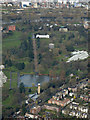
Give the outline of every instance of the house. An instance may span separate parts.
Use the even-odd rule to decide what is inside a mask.
[[[54,100],[53,99],[52,104],[56,104],[56,100]]]
[[[31,98],[35,96],[37,94],[29,94],[28,97]]]
[[[62,93],[60,96],[59,94],[59,100],[63,98],[63,97]]]
[[[30,98],[34,101],[36,101],[39,96],[36,92],[35,94],[30,94],[29,93],[28,98]]]
[[[67,114],[66,110],[62,110],[62,114]]]
[[[15,25],[10,25],[9,27],[8,25],[8,30],[11,31],[15,31],[16,29]]]
[[[41,35],[37,34],[36,37],[37,38],[50,38],[50,36],[48,35]]]
[[[52,43],[50,43],[49,46],[50,49],[54,49],[54,44]]]
[[[60,102],[60,105],[63,107],[70,103],[70,100],[68,99],[64,99],[64,100]]]
[[[72,89],[72,92],[76,92],[77,91],[77,87],[75,86],[73,87],[68,87],[68,90],[71,91]]]
[[[64,32],[68,32],[68,28],[64,26],[61,26],[59,29],[59,31]]]
[[[68,95],[68,90],[66,89],[64,89],[63,92],[65,95]]]
[[[52,101],[55,99],[51,98],[51,99],[47,101],[49,102],[47,103],[52,104]]]
[[[30,6],[32,4],[28,1],[21,1],[20,3],[20,7],[25,8]]]
[[[3,31],[3,27],[1,25],[0,27],[0,31]]]
[[[73,102],[71,103],[74,104],[79,105],[79,103]]]
[[[85,101],[88,101],[88,103],[90,99],[89,96],[85,95],[81,95],[80,98]]]
[[[54,104],[59,105],[63,107],[70,103],[70,101],[71,100],[67,99],[62,100],[64,101],[56,100],[54,98],[50,98],[52,99],[48,100],[49,105],[50,104]]]
[[[75,98],[71,98],[71,101],[75,100],[73,99]]]
[[[53,96],[52,98],[56,100],[57,98],[57,96]]]
[[[52,99],[48,100],[48,103],[51,104],[55,104],[59,105],[59,100],[55,100],[54,98],[50,98]]]
[[[61,102],[63,101],[57,100],[56,103],[57,105],[61,105]]]
[[[72,116],[72,113],[70,111],[69,115]]]
[[[50,25],[50,28],[54,27],[52,26],[54,25]]]
[[[16,114],[18,115],[22,112],[20,111],[16,112]]]
[[[72,111],[72,116],[76,116],[76,112],[74,111]]]
[[[70,73],[70,78],[74,76],[73,72],[71,75]]]
[[[72,97],[74,94],[75,93],[70,92],[69,95],[70,96]]]
[[[28,98],[25,102],[27,105],[29,100],[28,101]]]
[[[72,116],[75,116],[76,115],[75,111],[70,112],[72,113]]]
[[[78,106],[78,110],[81,111],[81,106]]]
[[[73,107],[76,111],[78,109],[78,105],[73,105]]]
[[[88,117],[86,113],[83,113],[82,116],[82,118],[87,118]]]
[[[25,118],[30,118],[35,119],[33,118],[37,119],[39,117],[36,115],[34,115],[26,113],[25,116]]]
[[[9,33],[9,31],[7,30],[3,30],[3,33]]]
[[[84,88],[85,87],[88,85],[88,82],[84,82],[82,83]]]
[[[22,120],[20,119],[25,120],[25,117],[20,115],[18,116],[18,120]]]
[[[36,94],[36,95],[31,98],[34,102],[35,101],[38,99],[39,95]]]
[[[88,113],[88,107],[80,106],[78,106],[78,110],[85,113]]]
[[[75,92],[77,91],[77,87],[72,87],[72,91]]]
[[[84,87],[85,87],[89,84],[87,82],[83,82],[78,86],[82,89]]]
[[[35,8],[39,8],[38,7],[37,3],[34,3],[33,7]]]
[[[38,114],[40,112],[41,108],[42,107],[38,106],[36,107],[32,107],[34,108],[30,109],[30,113],[34,114]]]
[[[43,108],[48,110],[57,111],[55,112],[60,112],[60,108],[52,106],[44,105]]]
[[[78,109],[78,105],[74,104],[70,104],[70,109],[74,109],[77,110]]]
[[[8,7],[12,7],[14,5],[12,3],[8,3],[7,5]]]
[[[71,87],[68,87],[68,90],[71,91]]]
[[[83,27],[84,25],[85,30],[86,29],[90,28],[90,21],[85,21]]]
[[[76,115],[77,118],[79,118],[81,114],[81,112],[77,112]]]
[[[83,95],[80,95],[80,98],[83,99]]]
[[[71,103],[70,105],[70,109],[74,108],[73,107]]]
[[[81,110],[81,112],[88,113],[88,108],[82,107]]]

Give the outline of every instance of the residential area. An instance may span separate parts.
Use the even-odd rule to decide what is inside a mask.
[[[28,99],[26,101],[26,105],[27,109],[29,106],[28,112],[26,112],[24,117],[27,118],[48,118],[46,119],[50,118],[54,118],[52,117],[53,115],[56,116],[58,119],[61,115],[63,118],[64,114],[67,118],[71,117],[69,118],[73,117],[78,118],[88,118],[89,116],[88,111],[89,113],[89,109],[88,105],[90,101],[90,99],[89,94],[87,94],[89,90],[88,88],[88,84],[89,80],[87,78],[85,79],[81,82],[77,84],[76,85],[76,86],[67,87],[67,88],[62,85],[59,89],[57,93],[50,99],[44,104],[41,105],[42,101],[43,100],[40,100],[38,101],[39,96],[43,94],[37,93],[33,94],[29,94],[28,96]],[[22,111],[18,111],[14,116],[20,117],[20,112]],[[85,93],[86,94],[79,94],[81,93],[77,90],[79,90]],[[37,92],[40,92],[40,88],[38,88],[39,91]],[[31,98],[32,100],[32,102],[28,102],[30,101]],[[81,97],[84,96],[84,98]]]

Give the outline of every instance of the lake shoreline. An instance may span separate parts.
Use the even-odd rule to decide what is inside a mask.
[[[42,75],[28,74],[22,74],[24,75],[20,76],[20,82],[19,83],[23,82],[21,83],[23,83],[25,87],[32,87],[32,83],[33,84],[36,86],[37,86],[39,82],[41,85],[46,82],[49,82],[50,78],[50,77],[46,75]]]

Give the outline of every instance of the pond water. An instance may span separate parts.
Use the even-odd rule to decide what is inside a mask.
[[[49,76],[40,75],[42,76],[36,75],[24,75],[20,77],[20,82],[22,82],[23,83],[25,87],[32,87],[32,83],[33,84],[36,86],[37,86],[39,82],[41,85],[46,82],[49,82]]]

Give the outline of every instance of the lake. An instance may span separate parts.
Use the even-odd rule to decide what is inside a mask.
[[[36,86],[37,86],[39,82],[41,85],[46,82],[49,82],[49,76],[39,75],[41,76],[37,75],[24,75],[20,77],[20,82],[22,82],[23,83],[25,87],[32,87],[32,83],[33,84]]]

